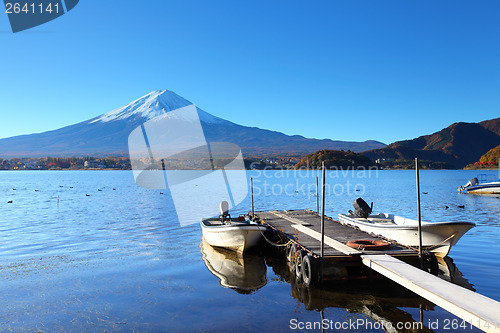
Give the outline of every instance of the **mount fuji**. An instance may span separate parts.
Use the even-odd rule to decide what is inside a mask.
[[[136,127],[153,118],[179,108],[193,104],[187,100],[171,91],[154,91],[126,105],[89,120],[55,130],[40,133],[24,135],[0,139],[0,157],[6,158],[19,157],[40,157],[51,156],[55,157],[84,156],[88,155],[97,156],[113,155],[118,156],[128,156],[128,136]],[[307,138],[298,135],[290,136],[279,132],[252,127],[242,126],[215,116],[197,108],[202,127],[208,142],[216,141],[231,142],[240,146],[245,154],[253,155],[257,154],[262,155],[308,154],[321,149],[351,150],[357,152],[386,147],[385,144],[373,140],[362,142],[335,141],[327,139],[322,140]]]

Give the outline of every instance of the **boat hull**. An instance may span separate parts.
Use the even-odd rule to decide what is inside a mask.
[[[339,214],[339,218],[340,222],[354,226],[366,232],[375,234],[395,241],[403,245],[414,247],[418,247],[419,243],[418,232],[418,223],[417,221],[386,214],[387,220],[396,220],[400,219],[404,224],[381,224],[369,222],[370,217],[366,219],[351,217],[344,214]],[[422,222],[422,247],[439,257],[443,257],[447,256],[450,250],[467,231],[476,225],[470,222],[437,222],[433,223],[427,222]]]
[[[207,225],[203,219],[201,223],[203,238],[210,246],[223,248],[243,253],[258,245],[262,237],[262,233],[268,229],[264,226],[256,224],[240,223],[231,222],[231,224],[215,225]]]
[[[464,189],[467,193],[472,194],[500,194],[500,182],[493,182],[489,183],[485,183],[467,187]]]

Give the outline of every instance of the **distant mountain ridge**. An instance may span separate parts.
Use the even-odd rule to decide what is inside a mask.
[[[468,164],[478,161],[482,155],[500,144],[500,118],[496,118],[478,123],[465,123],[463,122],[455,123],[437,132],[430,135],[425,135],[414,139],[395,142],[382,149],[377,149],[365,152],[363,154],[373,159],[381,158],[399,160],[410,160],[417,157],[423,160],[442,162],[446,162],[451,166],[457,168],[462,168]]]
[[[166,114],[170,111],[193,104],[187,100],[171,91],[164,90],[152,92],[126,105],[86,121],[47,132],[17,136],[4,139],[0,139],[0,158],[20,157],[69,156],[104,156],[109,155],[128,156],[128,135],[138,126],[159,115]],[[383,143],[372,140],[363,142],[336,141],[327,139],[322,140],[286,135],[282,133],[253,127],[242,126],[215,116],[197,108],[198,113],[207,141],[222,141],[235,143],[242,147],[243,153],[252,155],[259,154],[265,155],[280,154],[307,154],[322,149],[350,150],[358,152],[385,147]]]

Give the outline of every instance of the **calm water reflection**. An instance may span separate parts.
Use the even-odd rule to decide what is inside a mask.
[[[366,282],[349,285],[332,285],[325,289],[304,290],[299,284],[294,283],[272,258],[241,261],[225,254],[200,251],[201,233],[198,224],[180,228],[171,198],[157,191],[144,190],[135,185],[130,171],[43,171],[21,172],[2,171],[0,175],[0,303],[0,331],[164,331],[175,332],[198,331],[214,332],[235,331],[289,331],[291,320],[318,321],[322,317],[339,323],[362,319],[373,323],[382,318],[392,321],[418,322],[422,311],[424,322],[456,318],[447,312],[387,281]],[[422,171],[422,201],[423,219],[432,221],[463,220],[476,222],[477,226],[466,234],[450,252],[454,265],[443,277],[473,288],[486,296],[499,300],[500,263],[496,255],[500,247],[500,199],[494,196],[481,197],[458,194],[455,189],[476,174],[468,171]],[[381,171],[375,174],[361,176],[352,172],[340,175],[329,172],[328,215],[333,216],[348,210],[357,194],[375,203],[375,211],[387,211],[412,218],[416,216],[414,174],[410,171]],[[315,208],[315,172],[252,172],[257,191],[255,201],[257,210]],[[235,211],[234,215],[249,211],[250,201],[248,197]],[[364,327],[358,331],[383,332],[376,328]],[[447,332],[441,325],[437,332]]]
[[[200,245],[202,256],[208,270],[219,279],[219,283],[223,287],[232,289],[242,294],[248,294],[257,290],[266,285],[267,281],[267,270],[264,257],[256,255],[247,255],[243,256],[236,253],[222,249],[214,248],[203,241]]]

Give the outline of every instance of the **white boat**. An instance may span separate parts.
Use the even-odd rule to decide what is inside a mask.
[[[470,179],[467,184],[459,187],[457,191],[472,194],[500,194],[500,180],[492,181],[479,181],[477,177],[473,177],[475,178]],[[483,177],[483,179],[485,178],[487,177]]]
[[[359,197],[353,204],[356,208],[356,212],[349,212],[349,214],[338,214],[340,222],[346,224],[357,227],[361,230],[393,240],[403,245],[413,247],[418,247],[419,243],[418,230],[418,221],[385,213],[381,213],[374,215],[369,215],[372,209]],[[437,257],[444,257],[448,254],[450,250],[466,232],[476,225],[472,222],[426,222],[422,221],[421,225],[423,249],[433,252]],[[362,208],[356,207],[358,203],[361,203]]]
[[[478,177],[471,178],[465,185],[458,187],[458,191],[460,192],[472,194],[500,194],[500,179],[497,179],[492,175],[483,174],[479,174]],[[499,178],[500,178],[500,158],[499,160]]]
[[[366,218],[343,214],[338,215],[340,222],[354,226],[366,232],[375,234],[395,241],[403,245],[414,247],[418,247],[419,243],[418,234],[418,221],[394,215],[392,214],[380,213],[376,215],[370,215]],[[432,252],[437,256],[444,257],[448,254],[450,250],[467,231],[476,225],[472,222],[427,222],[421,221],[422,237],[422,244],[423,248]]]
[[[262,233],[266,231],[266,227],[247,218],[231,218],[228,213],[228,206],[227,202],[223,201],[220,208],[222,214],[217,218],[207,218],[201,220],[201,226],[204,240],[211,246],[224,248],[243,253],[259,244],[262,237]]]

